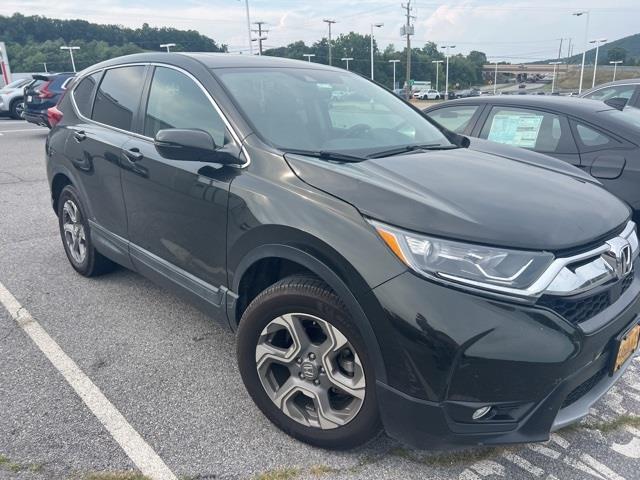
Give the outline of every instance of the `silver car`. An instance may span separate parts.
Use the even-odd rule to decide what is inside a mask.
[[[15,119],[20,119],[24,118],[24,87],[33,80],[30,78],[24,78],[12,82],[0,89],[0,114],[8,114]]]

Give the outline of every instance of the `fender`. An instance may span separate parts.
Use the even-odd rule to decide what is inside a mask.
[[[376,378],[382,382],[386,382],[387,377],[378,341],[371,325],[363,309],[361,304],[341,278],[328,266],[309,253],[294,246],[275,244],[268,244],[257,247],[243,258],[237,267],[232,288],[233,293],[238,291],[240,282],[245,272],[256,262],[264,258],[277,257],[295,262],[305,267],[327,283],[340,297],[347,307],[369,350],[376,372]],[[229,291],[226,297],[226,307],[229,323],[234,332],[237,328],[236,307],[238,296]]]
[[[49,178],[48,180],[51,197],[52,206],[53,208],[53,181],[57,174],[61,174],[67,177],[76,190],[78,190],[80,194],[89,219],[95,220],[89,198],[82,182],[78,181],[74,172],[63,165],[56,163],[55,165],[49,168]]]

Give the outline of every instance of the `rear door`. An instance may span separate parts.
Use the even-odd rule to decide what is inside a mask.
[[[131,132],[140,102],[146,67],[138,65],[112,68],[86,77],[72,88],[72,97],[79,115],[78,121],[69,127],[71,131],[66,142],[65,151],[78,174],[82,176],[81,183],[85,189],[84,196],[88,201],[93,222],[97,230],[105,236],[112,238],[114,234],[123,239],[127,236],[126,216],[121,185],[121,165],[122,147],[132,136]]]
[[[208,301],[219,301],[221,291],[219,287],[226,284],[226,232],[228,189],[237,169],[209,162],[173,160],[162,157],[155,149],[153,140],[159,129],[192,128],[204,130],[213,136],[219,154],[240,157],[240,146],[229,131],[217,106],[201,84],[186,72],[163,66],[156,66],[147,89],[148,93],[139,128],[140,135],[130,139],[124,149],[123,186],[127,215],[131,257],[137,269],[160,281],[166,277]]]
[[[525,148],[554,157],[580,167],[580,157],[567,117],[563,115],[537,109],[494,104],[485,116],[485,119],[474,130],[473,136],[504,144]]]

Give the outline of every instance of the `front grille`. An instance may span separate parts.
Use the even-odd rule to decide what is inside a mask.
[[[576,402],[594,388],[598,383],[607,373],[607,369],[604,368],[585,381],[569,393],[569,394],[565,399],[561,407],[564,408]]]
[[[544,295],[537,301],[536,305],[550,309],[570,322],[576,324],[583,322],[591,318],[600,313],[617,301],[620,296],[631,286],[635,275],[634,270],[622,280],[595,294],[586,296],[582,295],[577,297],[567,297],[548,295]]]

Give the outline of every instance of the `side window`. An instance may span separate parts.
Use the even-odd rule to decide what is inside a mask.
[[[428,116],[446,128],[457,133],[461,133],[465,130],[474,114],[478,111],[479,106],[453,106],[438,109],[428,113]]]
[[[145,66],[131,66],[129,67],[118,67],[106,71],[97,92],[93,111],[92,120],[124,130],[131,130],[134,115],[138,107],[140,95],[143,86]]]
[[[217,146],[221,146],[228,142],[225,124],[209,99],[198,85],[191,79],[182,73],[173,69],[161,67],[156,67],[151,86],[145,114],[144,129],[144,136],[154,137],[159,130],[174,128],[190,128],[204,130],[211,134]]]
[[[593,128],[578,123],[576,126],[576,131],[580,141],[586,149],[594,149],[600,147],[605,147],[617,142],[605,134]]]
[[[565,117],[548,112],[510,107],[493,107],[480,133],[480,137],[495,142],[531,149],[539,152],[552,153],[577,153],[576,147],[570,131],[569,123]]]
[[[629,100],[632,96],[635,90],[636,85],[614,85],[616,86],[605,87],[590,93],[584,96],[585,98],[604,101],[613,98],[623,98]]]
[[[88,118],[91,116],[93,92],[102,72],[97,72],[84,78],[73,90],[73,97],[80,114]]]

